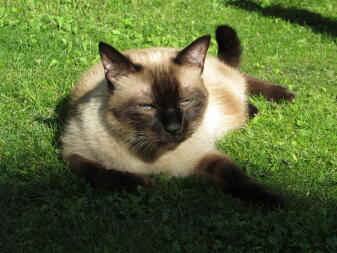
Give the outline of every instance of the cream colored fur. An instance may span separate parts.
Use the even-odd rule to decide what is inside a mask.
[[[217,152],[215,143],[224,136],[226,132],[238,128],[246,122],[246,83],[243,75],[236,70],[222,63],[214,57],[207,56],[205,61],[204,70],[202,76],[205,86],[209,92],[208,105],[201,124],[191,137],[181,143],[176,149],[163,153],[159,158],[152,162],[146,162],[133,155],[122,142],[112,136],[101,121],[104,117],[104,106],[107,89],[102,63],[95,65],[84,73],[76,85],[71,100],[71,105],[78,104],[77,111],[69,120],[64,133],[61,138],[63,146],[63,155],[65,159],[72,154],[76,154],[104,165],[108,169],[113,169],[144,174],[152,174],[164,172],[174,176],[186,176],[194,171],[199,161],[208,154]],[[164,63],[179,50],[171,48],[152,48],[124,52],[136,63],[147,64],[155,64]],[[180,80],[183,85],[185,80]]]

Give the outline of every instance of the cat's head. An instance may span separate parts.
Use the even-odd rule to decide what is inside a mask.
[[[155,48],[130,51],[123,54],[107,44],[100,42],[99,49],[107,82],[107,89],[108,95],[106,115],[107,121],[111,129],[116,132],[123,133],[121,136],[127,144],[135,150],[149,153],[159,149],[172,149],[192,135],[199,125],[202,119],[207,105],[208,93],[203,83],[202,76],[206,54],[210,43],[210,36],[207,35],[199,38],[181,51],[171,48]]]

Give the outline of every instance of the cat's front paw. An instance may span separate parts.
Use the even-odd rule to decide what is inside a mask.
[[[295,98],[295,94],[287,88],[279,85],[272,85],[274,86],[270,87],[269,91],[266,97],[268,100],[273,101],[278,103],[282,101],[283,100],[291,102],[294,102]]]
[[[259,111],[257,107],[251,103],[248,103],[248,115],[250,119],[252,119],[259,114]]]
[[[149,178],[145,178],[144,183],[143,181],[143,186],[151,188],[155,188],[156,186],[156,185],[153,180]]]
[[[156,185],[152,179],[145,175],[137,174],[133,174],[134,176],[135,181],[134,182],[135,185],[138,185],[150,188],[154,188]]]

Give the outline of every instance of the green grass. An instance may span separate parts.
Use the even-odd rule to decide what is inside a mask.
[[[56,0],[52,1],[32,0],[22,1],[2,0],[0,6],[0,252],[7,252],[337,252],[337,138],[336,109],[337,45],[336,32],[332,29],[337,27],[337,1],[301,0],[192,1],[98,0],[94,1]],[[97,45],[100,40],[110,43],[120,50],[153,46],[173,46],[182,48],[199,36],[213,32],[218,24],[228,24],[236,28],[245,48],[242,66],[242,70],[258,77],[283,84],[297,93],[295,104],[272,104],[259,97],[251,98],[261,113],[244,128],[229,135],[219,142],[219,147],[245,168],[248,173],[257,180],[283,193],[286,200],[286,210],[268,212],[257,205],[246,205],[193,178],[185,179],[171,179],[165,176],[155,177],[158,186],[156,190],[140,189],[134,194],[117,193],[95,190],[71,173],[60,157],[58,139],[63,120],[64,101],[78,75],[99,59]],[[216,45],[213,39],[209,53],[216,54]]]

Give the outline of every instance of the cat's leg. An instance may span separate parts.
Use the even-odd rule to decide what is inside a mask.
[[[80,176],[85,178],[88,182],[95,186],[102,188],[113,190],[130,190],[135,189],[138,185],[150,187],[154,187],[155,185],[151,179],[144,175],[134,173],[118,171],[119,170],[108,170],[103,166],[98,163],[85,158],[79,155],[74,154],[65,158],[69,161],[69,165],[73,172]]]
[[[250,119],[254,118],[256,116],[259,114],[258,108],[254,105],[252,103],[248,103],[248,114]]]
[[[200,161],[197,167],[197,174],[219,186],[223,190],[241,199],[254,202],[262,202],[270,206],[282,208],[284,204],[283,198],[277,193],[260,184],[256,182],[242,171],[234,162],[222,154],[218,154],[214,153],[206,156]]]
[[[216,33],[216,40],[218,44],[218,57],[221,61],[230,66],[234,68],[239,68],[240,60],[242,51],[240,39],[239,39],[235,30],[229,26],[225,25],[217,26]],[[293,101],[296,96],[288,89],[278,84],[273,83],[269,82],[244,74],[248,85],[248,93],[255,95],[260,95],[264,96],[267,100],[278,102],[282,100]]]
[[[289,90],[289,89],[278,84],[273,83],[258,79],[258,78],[250,76],[246,74],[245,73],[245,77],[248,85],[248,93],[251,94],[256,95],[260,95],[264,96],[267,100],[277,102],[281,102],[279,101],[284,100],[292,102],[294,101],[295,97],[294,93]]]

